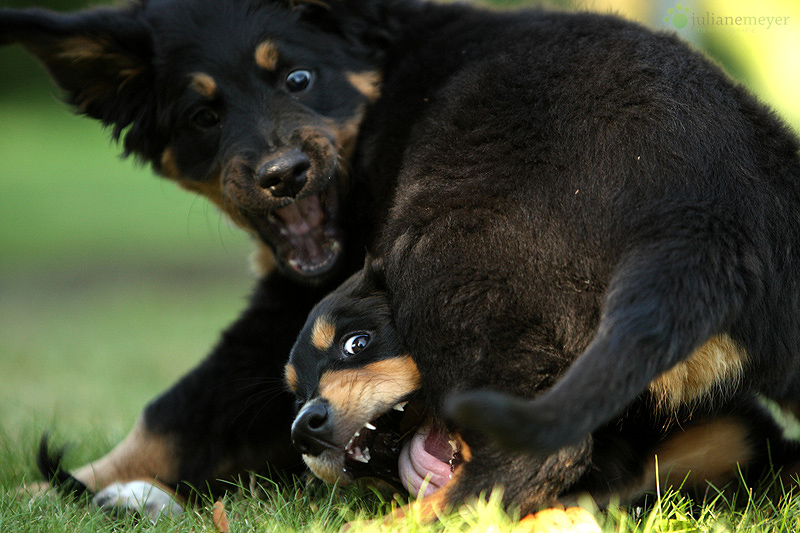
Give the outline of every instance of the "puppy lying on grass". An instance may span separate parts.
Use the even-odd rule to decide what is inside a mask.
[[[296,396],[299,412],[292,426],[293,443],[315,475],[329,482],[347,483],[360,478],[377,478],[423,498],[418,504],[427,518],[501,485],[507,502],[527,514],[547,505],[574,504],[580,494],[587,492],[602,505],[614,494],[629,502],[654,489],[658,473],[662,483],[701,493],[712,483],[719,488],[736,479],[742,466],[749,481],[756,481],[773,461],[777,464],[795,457],[797,445],[784,439],[779,427],[752,396],[733,397],[727,404],[675,411],[653,410],[652,397],[643,397],[617,419],[595,431],[582,448],[565,448],[544,459],[502,450],[490,440],[442,418],[440,406],[432,402],[421,375],[430,370],[423,359],[419,361],[408,350],[396,329],[380,261],[373,261],[314,307],[292,351],[285,373],[287,383]],[[457,379],[457,390],[473,388],[492,369],[463,363],[445,370]],[[517,382],[534,389],[543,379],[542,372],[518,373]],[[494,374],[503,374],[506,362],[496,357]],[[533,357],[526,363],[534,369],[540,362]],[[454,391],[438,390],[437,395]]]

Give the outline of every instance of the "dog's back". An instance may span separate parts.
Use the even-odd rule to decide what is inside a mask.
[[[799,281],[794,273],[800,264],[800,166],[797,137],[775,115],[713,65],[672,36],[654,33],[618,19],[601,15],[536,13],[487,22],[496,30],[461,52],[467,59],[428,100],[429,110],[415,127],[400,170],[395,204],[382,241],[389,289],[400,332],[420,365],[424,390],[443,391],[433,402],[464,386],[496,388],[530,397],[557,383],[532,404],[485,394],[450,405],[457,422],[502,434],[508,446],[547,453],[576,442],[644,394],[666,409],[699,403],[742,385],[783,401],[797,402],[798,361],[795,348],[800,344]],[[466,383],[446,370],[466,361],[477,366],[474,382]],[[503,360],[501,376],[487,371]],[[520,375],[537,375],[538,383],[519,379]]]

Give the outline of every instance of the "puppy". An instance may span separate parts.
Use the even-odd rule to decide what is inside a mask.
[[[566,449],[544,464],[525,454],[498,450],[491,444],[435,417],[437,406],[430,401],[413,354],[408,352],[395,326],[379,262],[373,261],[314,307],[293,349],[285,369],[285,381],[297,398],[299,412],[292,426],[292,440],[311,470],[324,481],[346,483],[365,477],[380,479],[422,497],[423,517],[432,518],[439,512],[496,486],[502,486],[508,504],[521,505],[523,512],[534,512],[540,505],[573,504],[579,495],[588,492],[597,502],[606,503],[613,495],[629,502],[654,489],[658,474],[664,486],[671,485],[702,494],[710,483],[719,488],[738,478],[741,467],[749,480],[756,481],[775,460],[778,465],[796,456],[798,445],[783,438],[781,429],[753,397],[740,396],[715,409],[659,413],[645,404],[593,433],[588,450]],[[464,365],[448,370],[467,385],[475,380],[475,367]],[[501,475],[485,466],[486,455],[514,466]],[[539,374],[517,375],[520,385],[536,386]],[[548,484],[538,481],[546,474]]]
[[[109,488],[101,503],[121,501],[118,484],[142,480],[153,485],[149,491],[160,494],[164,486],[188,496],[191,486],[221,492],[246,471],[296,473],[303,467],[289,440],[292,396],[274,388],[290,348],[312,305],[363,264],[363,252],[379,203],[363,180],[352,188],[353,158],[362,122],[379,95],[381,51],[375,48],[365,23],[377,16],[373,6],[340,2],[332,13],[327,6],[291,1],[148,0],[63,14],[39,9],[0,9],[0,44],[20,44],[43,63],[73,109],[102,123],[128,154],[148,163],[158,175],[206,198],[253,237],[260,277],[246,308],[203,362],[147,406],[131,434],[106,456],[75,470],[74,477],[93,493]],[[271,409],[262,409],[252,398],[272,397]],[[42,465],[57,465],[43,448]],[[45,466],[42,473],[51,478],[52,468]]]

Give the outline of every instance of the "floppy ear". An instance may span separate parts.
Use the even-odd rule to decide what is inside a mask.
[[[65,92],[65,99],[80,112],[113,127],[112,134],[116,141],[126,127],[130,127],[125,139],[125,155],[134,152],[147,156],[147,145],[153,141],[147,138],[155,131],[155,112],[154,75],[152,67],[153,50],[150,31],[143,21],[138,18],[139,6],[132,6],[120,9],[101,8],[66,14],[37,9],[0,10],[0,44],[19,43],[38,58],[47,68],[53,79]]]

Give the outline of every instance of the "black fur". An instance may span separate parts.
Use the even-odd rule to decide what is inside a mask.
[[[774,467],[790,466],[797,460],[800,443],[784,438],[782,429],[754,396],[738,394],[722,403],[660,411],[645,397],[628,408],[624,414],[599,427],[579,445],[567,447],[542,460],[524,453],[503,450],[475,433],[451,426],[449,439],[467,443],[469,459],[457,469],[452,482],[439,490],[447,492],[441,507],[453,506],[502,484],[505,502],[527,513],[546,505],[574,502],[579,494],[588,493],[602,506],[612,500],[637,501],[656,486],[655,461],[659,462],[662,483],[702,497],[709,487],[738,489],[741,478],[754,487]],[[375,382],[384,389],[395,388],[403,378],[392,365],[384,376],[368,371],[374,364],[393,358],[402,359],[408,351],[394,325],[380,261],[368,261],[367,266],[315,306],[294,346],[288,364],[289,383],[303,408],[293,427],[295,443],[314,472],[325,480],[346,483],[362,477],[375,477],[399,486],[401,476],[398,471],[399,450],[422,422],[439,408],[425,388],[400,389],[387,405],[385,395],[375,394]],[[482,378],[482,367],[490,377],[504,375],[504,366],[491,368],[488,361],[479,367],[468,365],[442,369],[466,382]],[[516,386],[534,388],[553,371],[540,369],[515,376]],[[352,460],[346,445],[351,438],[361,438],[360,446],[369,448],[370,459],[365,464]],[[322,385],[327,378],[348,370],[347,391],[329,391]],[[313,342],[320,321],[331,326],[335,332],[324,350]],[[323,422],[304,428],[303,414],[309,406],[322,406]],[[409,398],[414,415],[399,418],[390,405]],[[364,346],[355,353],[346,351],[347,340],[363,336]],[[533,355],[526,363],[533,368],[544,360]],[[433,369],[420,366],[423,384]],[[365,429],[364,422],[372,422],[374,429]],[[322,445],[305,445],[314,439]]]
[[[404,63],[385,79],[384,99],[395,98],[394,106],[377,107],[374,117],[393,129],[379,132],[375,143],[391,155],[370,167],[373,180],[397,179],[393,205],[373,252],[385,261],[386,288],[397,328],[419,368],[426,403],[438,418],[451,413],[476,455],[464,471],[493,471],[492,479],[470,485],[469,493],[499,480],[532,490],[568,483],[565,465],[591,464],[592,434],[631,412],[670,413],[647,388],[658,377],[719,336],[733,342],[719,357],[744,368],[701,376],[701,383],[675,409],[711,409],[737,390],[757,391],[783,402],[797,403],[799,322],[797,268],[800,213],[798,140],[778,118],[708,61],[669,34],[657,34],[612,17],[587,14],[483,14],[479,21],[467,13],[450,19],[451,26],[430,32],[418,29],[414,42],[404,41],[405,57],[428,60]],[[486,444],[469,429],[486,431],[512,449],[531,451],[544,459],[538,470],[514,455],[475,452]],[[444,402],[451,395],[477,387],[505,391],[505,395],[473,393]],[[397,132],[412,132],[398,144]],[[426,50],[440,51],[435,59]]]
[[[259,391],[239,387],[240,377],[277,377],[294,338],[314,303],[362,264],[364,248],[385,259],[386,289],[398,332],[419,366],[426,403],[438,418],[450,394],[480,387],[540,399],[505,417],[507,397],[494,404],[502,416],[478,419],[474,402],[451,405],[471,447],[486,450],[463,467],[483,481],[452,496],[457,499],[500,479],[524,488],[531,507],[579,480],[591,463],[592,435],[639,408],[660,417],[644,390],[658,374],[686,358],[712,335],[725,334],[746,351],[745,384],[781,399],[796,400],[798,187],[797,140],[781,122],[706,60],[670,35],[656,34],[612,16],[527,11],[507,13],[405,0],[331,0],[327,6],[287,1],[151,0],[126,7],[61,15],[37,11],[0,10],[0,42],[20,42],[44,61],[73,104],[125,136],[125,148],[188,188],[204,192],[274,251],[279,268],[261,279],[247,309],[202,364],[145,409],[144,427],[175,443],[174,474],[151,472],[163,482],[198,486],[268,462],[275,468],[297,469],[299,459],[289,449],[290,394],[278,395],[267,408],[247,401]],[[325,214],[334,224],[316,245],[341,244],[339,255],[302,251],[305,237],[283,238],[290,210],[324,192],[339,199]],[[261,163],[280,160],[287,153],[303,152],[311,163],[301,191],[276,196]],[[543,453],[571,445],[544,461],[499,452],[467,428],[470,411],[476,425],[514,444]],[[279,45],[279,74],[256,69],[251,52],[265,38]],[[283,76],[298,67],[312,70],[316,82],[300,94],[287,94]],[[187,78],[198,71],[212,75],[219,91],[205,100],[187,89]],[[379,73],[382,83],[364,91],[347,78],[350,73]],[[330,139],[355,126],[352,151],[331,147]],[[210,128],[196,120],[198,111],[208,111],[220,121]],[[308,255],[302,269],[291,263],[297,253]],[[64,46],[81,60],[65,61]]]
[[[672,36],[653,33],[610,16],[541,14],[488,16],[470,23],[471,45],[459,45],[463,60],[454,76],[443,67],[403,79],[424,79],[434,87],[441,72],[447,82],[433,90],[405,148],[393,208],[377,247],[386,262],[387,286],[398,329],[416,359],[432,405],[442,405],[445,396],[466,388],[489,387],[528,397],[549,389],[519,415],[496,412],[478,401],[453,411],[460,423],[485,429],[493,428],[521,447],[545,454],[583,440],[591,431],[614,418],[646,390],[655,377],[682,361],[714,335],[727,335],[744,351],[743,389],[754,389],[780,401],[797,402],[800,282],[797,278],[800,202],[798,140],[782,122],[716,67]],[[458,43],[459,36],[442,31],[418,45],[443,50],[448,38]],[[722,376],[722,388],[735,387],[738,376]],[[467,381],[459,371],[465,364],[475,371]]]

